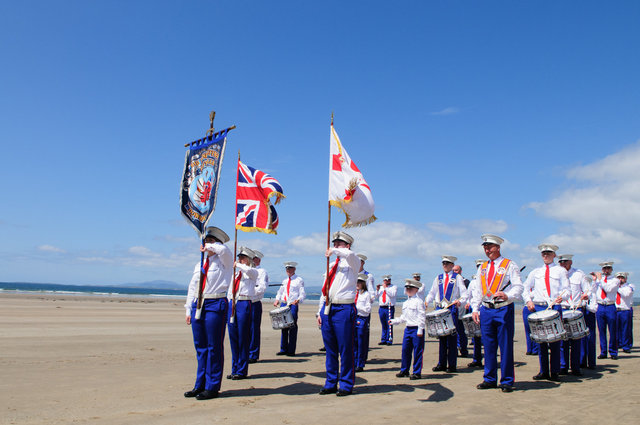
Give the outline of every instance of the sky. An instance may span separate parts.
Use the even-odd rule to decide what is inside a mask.
[[[640,3],[636,1],[322,1],[42,1],[0,2],[0,82],[0,193],[0,281],[103,285],[168,280],[186,286],[199,259],[199,236],[179,214],[179,187],[187,143],[202,137],[209,126],[209,111],[216,110],[215,130],[237,125],[229,134],[213,222],[233,237],[236,161],[239,151],[244,163],[273,175],[283,186],[286,197],[279,206],[280,225],[277,235],[238,232],[238,243],[261,250],[272,283],[285,279],[283,261],[298,261],[298,274],[311,286],[319,286],[325,266],[330,116],[343,144],[372,188],[378,220],[371,225],[346,231],[355,237],[354,249],[370,257],[365,267],[374,275],[391,274],[396,283],[418,271],[429,281],[441,270],[441,255],[457,255],[465,276],[472,275],[474,260],[483,256],[480,235],[493,232],[506,239],[501,252],[528,272],[542,263],[536,247],[543,242],[559,244],[561,253],[574,253],[574,265],[588,272],[598,270],[599,261],[614,260],[614,271],[629,271],[631,283],[640,275]],[[333,209],[331,230],[339,230],[345,216]]]

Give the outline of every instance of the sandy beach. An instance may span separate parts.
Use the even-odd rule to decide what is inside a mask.
[[[397,327],[394,346],[378,347],[380,328],[375,305],[371,331],[372,347],[365,372],[357,374],[354,396],[340,398],[317,395],[324,382],[324,353],[317,351],[322,345],[320,333],[315,323],[315,301],[301,307],[299,323],[298,355],[294,358],[277,356],[280,333],[271,329],[268,311],[273,308],[265,302],[263,315],[261,360],[249,368],[250,379],[239,381],[224,380],[220,398],[204,401],[183,398],[183,392],[192,388],[196,363],[190,328],[184,322],[183,300],[139,298],[85,297],[63,295],[2,293],[0,297],[0,424],[190,424],[233,423],[287,424],[376,423],[534,423],[636,423],[640,393],[637,383],[640,373],[639,349],[634,349],[631,354],[620,353],[620,360],[599,360],[597,370],[584,370],[584,377],[563,376],[561,383],[531,380],[538,370],[538,358],[525,355],[522,320],[518,308],[516,316],[516,391],[507,395],[497,390],[478,391],[475,386],[482,381],[482,370],[466,368],[469,359],[459,359],[457,374],[430,372],[437,359],[437,341],[427,338],[423,379],[416,381],[394,377],[400,365],[402,325]],[[230,370],[229,343],[225,341],[225,376]],[[637,317],[634,328],[636,345],[640,340]]]

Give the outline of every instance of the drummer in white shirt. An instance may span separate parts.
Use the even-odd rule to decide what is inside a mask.
[[[542,244],[538,246],[545,265],[532,271],[524,283],[523,300],[531,312],[546,310],[550,307],[562,314],[561,301],[569,298],[569,282],[566,269],[554,263],[558,246],[551,244]],[[560,363],[560,341],[539,344],[539,355],[540,369],[538,374],[533,377],[534,381],[544,379],[555,381],[559,381]]]
[[[356,335],[354,346],[354,352],[355,372],[359,372],[363,371],[366,363],[369,346],[370,312],[371,314],[371,298],[368,292],[367,283],[368,274],[360,273],[358,276],[356,296],[355,301],[357,313],[356,324]]]
[[[598,307],[596,314],[596,320],[598,329],[600,345],[600,354],[597,359],[603,359],[607,358],[607,328],[609,333],[609,354],[612,360],[618,360],[617,321],[617,316],[615,303],[619,284],[619,279],[609,277],[613,270],[613,261],[599,263],[602,272],[592,272],[596,287],[596,293],[595,297]]]
[[[567,300],[563,300],[562,305],[563,312],[570,309],[574,309],[583,313],[583,318],[585,313],[585,305],[589,298],[589,294],[591,286],[584,272],[572,267],[573,254],[561,254],[558,257],[558,264],[566,270],[570,285],[570,298]],[[589,336],[578,339],[565,340],[561,341],[561,367],[560,374],[568,374],[568,369],[570,364],[572,375],[581,376],[582,374],[580,369],[583,358],[582,349],[584,344],[584,340]]]
[[[378,289],[377,294],[379,306],[379,316],[382,330],[381,335],[381,340],[377,345],[393,345],[393,326],[389,326],[389,320],[393,319],[395,314],[395,310],[397,287],[391,283],[391,275],[382,275],[383,285]]]
[[[421,373],[423,364],[425,319],[425,307],[423,301],[417,295],[418,289],[423,286],[421,282],[413,279],[405,279],[405,291],[408,298],[402,305],[402,312],[401,317],[389,320],[391,324],[395,324],[406,323],[402,346],[401,370],[395,377],[408,377],[413,353],[413,372],[410,376],[411,380],[421,379]]]
[[[452,271],[457,257],[446,255],[442,255],[442,261],[443,273],[436,276],[424,303],[427,307],[432,301],[436,300],[436,310],[446,308],[450,309],[452,318],[454,325],[458,322],[458,309],[460,305],[460,300],[466,298],[466,289],[464,285],[462,276]],[[434,371],[446,371],[452,373],[457,372],[457,336],[454,332],[453,334],[439,337],[439,360],[437,365],[431,369]]]
[[[624,272],[618,272],[616,275],[620,282],[616,301],[617,317],[618,339],[619,349],[626,353],[630,353],[632,345],[631,338],[631,334],[632,312],[631,308],[633,304],[634,285],[627,282],[628,273]]]
[[[284,263],[287,276],[283,281],[277,293],[274,305],[282,307],[289,306],[294,321],[294,325],[281,331],[281,340],[280,351],[275,354],[277,355],[295,356],[297,341],[298,328],[297,324],[298,318],[298,305],[304,301],[306,297],[303,279],[296,274],[297,262],[289,261]]]

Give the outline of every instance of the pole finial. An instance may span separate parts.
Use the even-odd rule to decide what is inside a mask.
[[[215,111],[211,111],[209,115],[210,123],[210,128],[206,131],[207,136],[213,136],[214,132],[214,128],[213,124],[215,117],[216,112]]]
[[[333,126],[334,118],[334,113],[332,110],[331,117],[331,126]]]

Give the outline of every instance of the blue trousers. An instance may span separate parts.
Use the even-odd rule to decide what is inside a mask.
[[[473,337],[474,348],[473,349],[473,361],[478,362],[482,362],[482,341],[481,337]]]
[[[358,315],[356,321],[356,335],[354,347],[355,367],[358,368],[364,368],[366,363],[369,346],[369,340],[370,318],[369,316],[366,317]]]
[[[457,337],[456,333],[451,335],[439,337],[439,357],[438,366],[447,367],[455,369],[457,366]],[[453,323],[457,323],[458,321],[457,307],[453,306],[450,309],[451,311]]]
[[[530,334],[530,328],[528,320],[528,317],[531,313],[526,305],[523,308],[522,314],[525,332],[526,344],[527,350],[526,348],[527,353],[535,354],[539,354],[539,348],[538,344],[531,339]]]
[[[632,314],[631,310],[621,310],[617,312],[618,344],[620,349],[625,350],[630,350],[632,346],[630,337],[631,335],[631,326]]]
[[[466,312],[463,307],[458,314],[458,320],[455,321],[457,333],[457,347],[459,348],[461,356],[466,357],[468,354],[468,338],[465,331],[463,322],[462,322],[461,318]]]
[[[261,332],[261,326],[262,312],[263,310],[261,301],[257,301],[252,303],[251,318],[251,332],[250,341],[249,358],[251,359],[258,360],[260,352]]]
[[[599,334],[600,348],[600,354],[606,356],[607,354],[607,328],[609,333],[609,355],[614,356],[618,356],[617,325],[617,313],[615,304],[605,305],[599,303],[596,314],[596,320]]]
[[[582,349],[583,341],[587,337],[579,339],[570,339],[561,341],[561,348],[560,369],[567,369],[570,367],[572,371],[579,372],[580,370],[582,359]],[[581,308],[580,310],[584,314],[584,308]],[[563,312],[569,309],[563,308]]]
[[[356,311],[355,304],[333,304],[330,309],[329,315],[325,315],[324,308],[321,311],[321,330],[326,351],[326,379],[324,388],[331,389],[335,389],[338,385],[341,390],[349,392],[352,391],[355,379],[354,356],[354,342],[356,318]]]
[[[381,342],[389,343],[393,343],[393,327],[388,324],[389,320],[394,318],[395,312],[395,306],[380,306],[378,311],[382,329]]]
[[[513,343],[515,326],[514,321],[514,303],[495,309],[491,309],[484,306],[480,307],[480,323],[485,362],[484,367],[484,381],[491,384],[497,383],[497,354],[498,346],[500,349],[501,363],[501,375],[500,384],[513,386],[515,378]]]
[[[282,329],[281,333],[281,337],[280,352],[293,355],[296,351],[298,328],[297,324],[298,316],[298,304],[293,304],[289,306],[294,320],[294,324],[291,328]],[[281,303],[281,307],[287,306],[287,303]]]
[[[560,341],[551,343],[539,343],[539,352],[538,354],[540,367],[539,372],[544,374],[555,373],[560,373]],[[536,305],[535,307],[536,311],[542,311],[547,309],[548,307]],[[552,308],[562,314],[562,310],[561,306],[557,305]]]
[[[596,314],[587,309],[585,312],[585,323],[590,332],[590,333],[587,337],[583,338],[582,351],[582,356],[581,365],[584,367],[595,368],[596,364]]]
[[[195,320],[196,303],[193,304],[191,314],[191,325],[197,360],[197,370],[194,388],[215,391],[220,391],[224,361],[224,346],[225,328],[228,306],[227,298],[204,300],[200,320]]]
[[[249,351],[251,328],[251,318],[252,302],[248,300],[236,301],[235,310],[235,318],[233,323],[231,323],[231,308],[229,308],[228,321],[229,338],[232,356],[232,360],[231,375],[248,376],[248,367]]]
[[[421,374],[423,363],[423,357],[425,341],[424,336],[424,329],[423,331],[423,335],[419,336],[417,335],[418,331],[418,326],[407,326],[405,329],[402,345],[402,349],[401,368],[399,372],[408,373],[411,365],[412,356],[413,354],[413,374]]]

